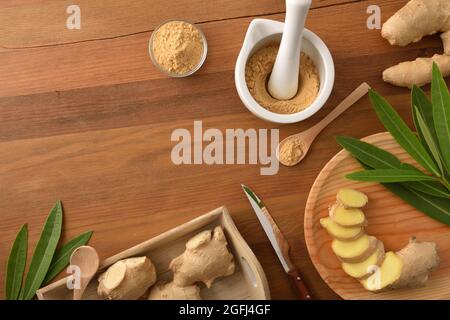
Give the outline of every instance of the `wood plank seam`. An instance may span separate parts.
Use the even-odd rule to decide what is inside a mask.
[[[0,49],[7,51],[10,50],[20,50],[38,48],[42,48],[59,46],[63,45],[76,44],[88,42],[118,39],[141,34],[149,33],[154,31],[154,29],[150,29],[131,33],[119,35],[118,36],[90,39],[79,41],[66,42],[54,44],[32,46],[14,47],[8,47],[0,44]],[[243,19],[248,18],[269,17],[271,16],[285,13],[285,11],[278,11],[278,12],[255,14],[257,15],[248,15],[238,16],[231,18],[208,20],[196,22],[196,24],[202,25],[203,24],[221,22],[231,20]],[[311,8],[310,10],[317,10],[331,7],[352,4],[368,0],[350,0],[345,2],[325,5],[318,7]]]

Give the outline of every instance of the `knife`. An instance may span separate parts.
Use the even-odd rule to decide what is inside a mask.
[[[302,300],[313,300],[312,295],[302,278],[301,274],[292,262],[290,258],[290,247],[286,239],[275,222],[262,201],[250,188],[242,184],[242,188],[255,212],[257,216],[279,259],[293,286],[296,290],[299,298]]]

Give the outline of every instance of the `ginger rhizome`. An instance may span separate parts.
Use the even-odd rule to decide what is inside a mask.
[[[342,267],[345,273],[346,273],[352,277],[358,279],[363,279],[365,278],[374,272],[373,267],[381,264],[384,259],[385,255],[384,246],[382,242],[378,240],[376,250],[366,259],[359,262],[353,263],[349,263],[343,262]]]
[[[373,253],[378,245],[378,241],[375,237],[364,234],[358,238],[354,240],[350,241],[345,241],[334,239],[332,243],[332,249],[334,253],[338,256],[341,261],[351,263],[357,263],[366,259]]]
[[[368,196],[363,193],[359,191],[351,189],[345,188],[339,190],[336,197],[337,202],[341,204],[346,208],[361,208],[365,206],[368,202]]]
[[[388,20],[383,26],[382,31],[382,36],[389,41],[391,45],[405,46],[411,43],[420,41],[424,36],[442,32],[441,36],[444,47],[444,54],[439,55],[435,55],[431,58],[419,58],[413,61],[403,62],[384,71],[383,76],[384,81],[399,86],[411,88],[414,84],[420,86],[431,82],[431,73],[433,61],[437,63],[444,76],[450,76],[450,1],[446,0],[411,0]]]
[[[320,220],[321,224],[334,239],[332,243],[332,250],[341,261],[344,272],[362,283],[365,289],[376,292],[385,289],[424,286],[428,280],[429,274],[439,266],[439,258],[436,244],[431,242],[419,242],[413,237],[404,248],[397,252],[385,252],[383,243],[374,237],[365,234],[364,227],[367,223],[364,213],[361,209],[368,201],[367,196],[357,190],[343,189],[337,193],[337,201],[330,209],[329,216]]]
[[[208,229],[196,235],[187,241],[185,252],[171,261],[169,267],[173,272],[173,282],[160,282],[154,286],[157,279],[156,269],[148,257],[138,257],[121,260],[113,264],[98,278],[99,284],[97,290],[98,296],[111,300],[132,300],[140,298],[152,287],[148,296],[148,300],[201,300],[199,282],[203,282],[209,289],[217,278],[232,275],[235,270],[234,258],[228,249],[227,242],[223,229],[219,226],[212,231]]]
[[[169,283],[159,283],[152,287],[149,295],[147,300],[201,300],[200,289],[198,285],[181,286],[177,286],[173,281]]]
[[[149,287],[155,283],[157,278],[155,268],[149,258],[145,257],[136,257],[118,261],[107,269],[98,279],[99,283],[97,291],[98,295],[106,299],[113,300],[134,300],[139,298],[145,294]]]
[[[346,241],[358,239],[364,231],[363,227],[359,226],[353,227],[344,227],[334,222],[329,216],[325,218],[320,219],[321,226],[327,229],[328,233],[338,240],[342,240]]]
[[[227,242],[225,236],[221,227],[216,227],[213,232],[209,230],[201,232],[189,240],[186,244],[186,249],[184,253],[171,261],[169,268],[174,272],[174,283],[179,286],[186,286],[191,285],[197,282],[203,282],[209,289],[216,278],[232,275],[235,270],[235,265],[233,256],[229,251],[227,247]]]
[[[363,212],[358,208],[346,208],[339,203],[335,203],[329,210],[330,216],[335,223],[343,227],[351,227],[364,226],[367,224],[366,219]]]

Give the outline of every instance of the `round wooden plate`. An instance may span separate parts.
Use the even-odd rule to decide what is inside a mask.
[[[375,183],[359,182],[347,180],[344,176],[349,173],[362,170],[361,166],[355,161],[347,151],[343,150],[333,157],[322,170],[313,185],[306,204],[304,225],[306,243],[311,258],[316,268],[323,279],[329,286],[333,290],[344,299],[450,299],[450,231],[449,227],[432,219],[412,207],[379,184]],[[354,279],[344,273],[337,258],[331,250],[331,243],[332,239],[320,225],[319,219],[328,216],[328,207],[335,202],[335,197],[338,190],[344,187],[354,188],[365,193],[369,196],[369,203],[364,209],[369,225],[365,231],[369,234],[375,236],[383,242],[387,251],[397,251],[407,244],[410,236],[416,236],[419,241],[432,241],[437,243],[441,261],[439,269],[432,273],[426,287],[421,288],[392,290],[380,293],[372,293],[367,291]],[[395,141],[389,133],[380,133],[362,139],[397,155],[402,161],[417,165],[410,157]]]

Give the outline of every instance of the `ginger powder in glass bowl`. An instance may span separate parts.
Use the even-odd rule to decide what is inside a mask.
[[[162,72],[173,77],[184,77],[194,74],[203,64],[207,55],[207,44],[206,39],[203,33],[198,27],[191,23],[179,20],[171,20],[164,23],[157,27],[150,38],[149,49],[151,59],[155,66]]]

